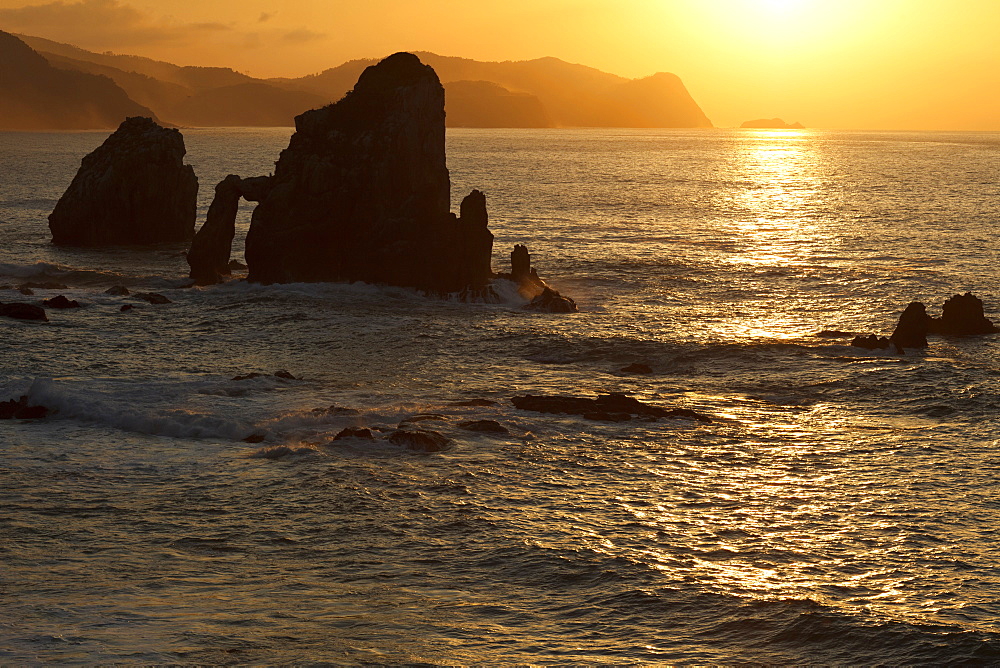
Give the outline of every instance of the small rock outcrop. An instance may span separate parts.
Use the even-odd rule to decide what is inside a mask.
[[[561,294],[553,289],[540,278],[535,268],[531,266],[531,258],[526,246],[517,243],[511,253],[511,272],[507,274],[497,274],[498,278],[505,278],[516,284],[517,290],[521,297],[530,300],[524,307],[529,310],[559,313],[577,312],[578,308],[574,300]]]
[[[876,334],[872,334],[868,336],[858,335],[853,338],[850,345],[856,347],[872,350],[883,349],[888,349],[892,344],[888,337],[880,337]]]
[[[19,399],[0,402],[0,419],[40,419],[46,417],[50,410],[44,406],[30,406],[26,395],[22,395]]]
[[[296,131],[277,163],[272,187],[255,210],[245,246],[250,281],[266,283],[304,281],[361,281],[414,287],[438,294],[485,286],[491,277],[492,235],[486,227],[485,200],[474,193],[463,204],[462,219],[450,212],[450,179],[445,160],[444,91],[435,72],[410,53],[397,53],[364,70],[353,90],[335,104],[296,116]]]
[[[230,257],[233,238],[235,237],[235,222],[241,197],[250,201],[258,202],[265,197],[270,188],[270,177],[257,177],[245,179],[231,174],[215,186],[215,195],[208,211],[205,222],[195,235],[190,249],[187,255],[187,261],[191,269],[190,276],[198,285],[208,285],[216,283],[230,275],[233,267]]]
[[[71,246],[135,245],[186,241],[193,238],[198,184],[192,166],[182,164],[185,151],[183,137],[177,129],[164,129],[148,117],[132,117],[125,120],[103,144],[84,158],[77,174],[49,217],[53,244]]]
[[[49,308],[63,309],[74,308],[80,308],[81,305],[75,300],[70,300],[63,295],[59,295],[53,298],[45,300],[42,303],[44,307]]]
[[[985,317],[983,301],[968,291],[965,295],[954,295],[944,303],[941,317],[932,319],[929,326],[929,332],[936,334],[956,336],[989,334],[1000,332],[993,322]]]

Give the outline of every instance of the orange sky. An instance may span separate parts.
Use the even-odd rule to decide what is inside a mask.
[[[422,50],[486,60],[520,60],[550,55],[634,78],[666,70],[679,75],[715,126],[734,126],[747,119],[778,116],[810,126],[835,128],[1000,130],[1000,0],[513,0],[472,2],[468,0],[184,0],[0,0],[0,29],[51,38],[94,50],[137,54],[178,63],[229,66],[256,76],[297,76],[320,71],[355,57],[381,57],[397,50]]]

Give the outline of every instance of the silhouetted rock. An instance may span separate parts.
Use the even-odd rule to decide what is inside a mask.
[[[44,308],[35,305],[23,303],[0,303],[0,316],[4,316],[16,319],[29,320],[48,321]]]
[[[121,306],[120,310],[121,312],[125,312],[134,310],[134,305],[130,304],[125,304]]]
[[[50,308],[64,309],[71,308],[80,308],[80,304],[75,300],[70,300],[63,295],[59,295],[53,298],[42,301],[43,306]]]
[[[242,192],[240,176],[230,174],[222,181],[215,186],[215,194],[207,213],[206,221],[195,235],[186,259],[190,267],[190,276],[198,285],[207,285],[217,283],[222,277],[230,275],[229,264],[232,241],[235,235],[235,221]]]
[[[264,441],[267,435],[260,433],[253,433],[243,439],[242,438],[243,442],[254,444],[259,443]]]
[[[459,423],[459,427],[465,430],[476,432],[498,434],[503,434],[505,435],[510,433],[508,429],[495,420],[487,419],[483,420],[467,421]]]
[[[277,163],[272,187],[255,210],[245,246],[250,281],[267,283],[302,281],[362,281],[414,287],[439,294],[486,286],[492,275],[489,268],[493,237],[485,227],[485,210],[477,196],[468,203],[468,219],[460,220],[449,211],[450,185],[445,159],[444,91],[435,73],[411,54],[397,53],[364,71],[352,92],[335,104],[296,116],[296,131]]]
[[[391,443],[405,447],[411,450],[428,453],[442,451],[451,445],[451,440],[436,431],[401,428],[393,432],[388,439]]]
[[[642,363],[633,363],[620,369],[621,372],[628,373],[642,374],[644,375],[652,373],[652,369],[649,365]]]
[[[256,177],[244,179],[232,174],[215,186],[215,195],[208,211],[205,222],[195,235],[186,259],[191,269],[190,276],[198,285],[208,285],[216,283],[230,275],[232,268],[246,269],[245,265],[230,260],[232,242],[235,235],[235,222],[241,196],[249,201],[261,201],[270,189],[271,177]]]
[[[120,285],[118,286],[114,286],[105,291],[105,294],[120,296],[128,296],[130,293],[129,289],[124,286]]]
[[[797,122],[789,124],[779,118],[773,118],[771,119],[757,119],[744,122],[739,127],[749,129],[805,129],[801,123]]]
[[[854,337],[850,345],[856,347],[872,350],[889,348],[892,343],[888,337],[880,337],[874,333],[868,336],[858,335]]]
[[[33,288],[22,286],[17,289],[22,295],[27,296],[32,296],[35,294]]]
[[[198,183],[192,167],[182,163],[186,151],[180,131],[162,128],[149,118],[133,117],[125,120],[103,144],[84,158],[78,173],[48,218],[54,244],[77,246],[128,245],[186,241],[193,237]]]
[[[510,278],[516,283],[521,284],[533,280],[531,274],[531,268],[530,255],[526,246],[521,244],[515,244],[510,256],[511,258],[511,269]]]
[[[42,406],[32,406],[28,404],[28,397],[25,395],[16,400],[12,400],[0,402],[0,419],[40,419],[46,417],[49,412],[49,408]]]
[[[968,291],[965,295],[954,295],[944,303],[941,317],[932,319],[929,325],[929,331],[934,334],[951,335],[978,335],[996,333],[1000,330],[984,314],[983,302]]]
[[[286,380],[299,380],[295,376],[286,370],[277,370],[273,375],[278,378]]]
[[[374,436],[371,430],[367,428],[353,427],[347,427],[338,433],[333,440],[336,441],[346,439],[351,439],[374,440]]]
[[[711,418],[705,415],[689,409],[678,408],[668,409],[644,403],[620,393],[613,393],[606,395],[600,395],[595,399],[579,397],[528,395],[511,397],[515,408],[543,413],[580,415],[588,419],[618,421],[625,415],[649,419],[670,418],[691,419],[704,422],[710,422]]]
[[[928,345],[926,337],[931,323],[931,318],[927,315],[924,304],[920,302],[911,302],[904,310],[889,340],[899,349],[908,348],[926,348]]]

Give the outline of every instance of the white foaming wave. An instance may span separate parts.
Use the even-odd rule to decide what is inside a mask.
[[[179,410],[170,410],[155,412],[144,409],[126,399],[104,401],[70,389],[52,379],[36,378],[28,389],[27,395],[30,404],[44,406],[51,411],[57,411],[60,418],[68,418],[112,427],[126,431],[145,434],[180,438],[241,440],[253,432],[251,426],[243,422],[227,419],[212,415]]]
[[[530,301],[523,297],[518,290],[517,284],[509,279],[499,278],[491,280],[490,286],[494,292],[500,299],[502,303],[519,307],[526,304]]]
[[[29,264],[5,263],[0,263],[0,276],[4,277],[21,278],[25,279],[29,278],[48,277],[54,278],[63,276],[69,273],[71,269],[50,263],[40,262]]]

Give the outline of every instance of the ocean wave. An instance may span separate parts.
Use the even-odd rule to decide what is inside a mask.
[[[29,403],[43,406],[56,413],[59,419],[74,419],[86,423],[105,425],[125,431],[144,434],[179,438],[241,440],[253,432],[252,426],[242,421],[229,419],[210,414],[179,410],[151,410],[129,402],[128,398],[103,400],[94,398],[92,394],[74,390],[53,379],[36,378],[31,384],[27,392]]]

